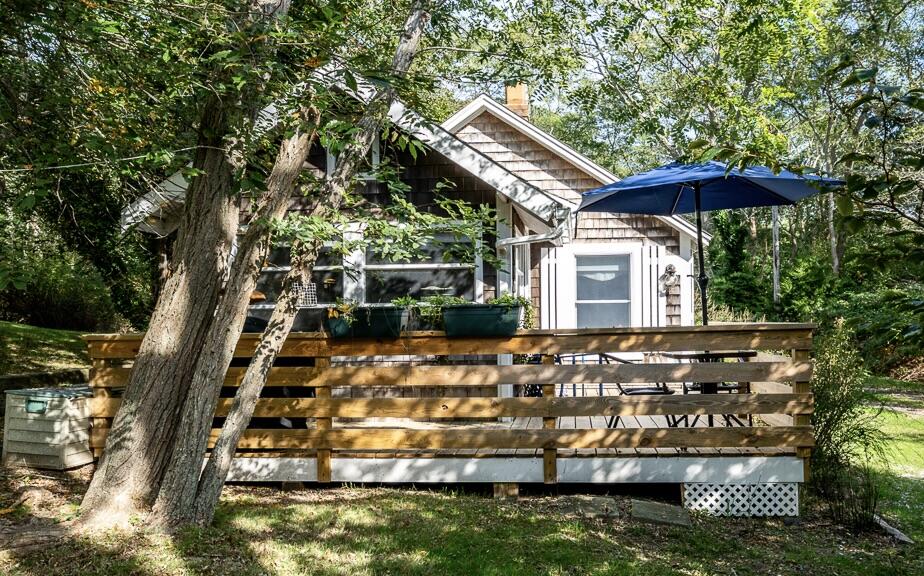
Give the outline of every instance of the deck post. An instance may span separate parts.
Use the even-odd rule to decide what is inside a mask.
[[[543,460],[544,484],[557,484],[557,448],[543,448]],[[555,384],[542,384],[542,394],[544,398],[553,398],[555,394]],[[557,417],[543,417],[543,429],[556,429]],[[543,354],[542,359],[542,365],[554,365],[555,359],[553,355]]]
[[[317,451],[317,481],[320,483],[327,483],[331,482],[331,449],[327,448],[319,448]],[[316,398],[321,399],[330,399],[332,395],[329,383],[325,381],[324,383],[316,388]],[[316,417],[316,429],[323,432],[332,428],[332,417]],[[330,357],[315,357],[315,367],[321,370],[330,368],[331,364]]]
[[[89,385],[91,386],[94,401],[91,405],[91,421],[90,419],[91,430],[109,430],[114,417],[98,417],[97,407],[100,402],[113,397],[112,389],[107,387],[102,387],[105,383],[101,376],[110,363],[107,359],[95,358],[92,361],[92,366],[89,372]],[[91,447],[94,459],[99,459],[103,451],[103,447]]]
[[[502,483],[494,483],[493,486],[494,499],[501,500],[516,500],[519,495],[519,483],[500,482]]]
[[[804,481],[808,482],[810,478],[810,467],[811,447],[797,447],[796,451],[796,455],[804,460]],[[796,379],[793,383],[793,393],[800,394],[811,393],[811,386],[809,378],[802,377]],[[793,362],[805,362],[810,360],[810,350],[806,349],[793,349],[792,354]],[[793,426],[811,426],[811,416],[803,414],[792,414]]]

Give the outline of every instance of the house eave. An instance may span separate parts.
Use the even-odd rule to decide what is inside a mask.
[[[603,185],[621,180],[616,175],[597,164],[585,156],[532,124],[486,94],[481,94],[441,124],[443,128],[454,134],[482,113],[486,111],[499,118],[516,130],[547,148],[596,180]],[[694,238],[696,237],[696,227],[680,216],[655,216],[654,217],[678,231]],[[711,235],[703,232],[703,241],[707,246],[711,239]]]
[[[534,232],[545,233],[558,229],[563,222],[567,225],[575,208],[572,204],[549,194],[530,184],[463,141],[437,123],[432,122],[406,107],[400,100],[395,100],[389,109],[388,118],[392,123],[495,189],[499,193],[511,200]],[[165,235],[177,227],[179,220],[149,222],[162,213],[161,203],[166,196],[164,190],[170,188],[171,203],[182,202],[187,183],[178,172],[132,203],[122,211],[122,232],[133,226],[143,226],[142,230]],[[327,66],[315,71],[316,80],[334,87],[367,104],[376,92],[375,86],[359,78],[355,89],[348,87],[338,68]],[[275,124],[279,114],[276,104],[271,104],[259,113],[257,125],[261,132],[269,131]],[[182,180],[182,187],[174,183]]]

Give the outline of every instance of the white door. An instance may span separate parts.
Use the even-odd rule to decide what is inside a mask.
[[[608,243],[604,244],[573,244],[557,249],[558,270],[556,281],[558,294],[556,299],[558,328],[602,328],[632,326],[640,326],[642,319],[642,306],[641,243]]]

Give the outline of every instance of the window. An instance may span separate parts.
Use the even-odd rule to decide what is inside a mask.
[[[344,282],[344,272],[342,263],[338,254],[334,254],[331,247],[324,247],[319,255],[314,268],[311,280],[316,286],[318,304],[325,304],[335,303],[337,297],[343,296]],[[275,303],[280,292],[284,278],[290,269],[290,251],[288,247],[283,246],[272,249],[257,282],[256,289],[264,294],[267,299],[260,304],[271,305]]]
[[[602,328],[628,326],[631,324],[631,296],[630,255],[626,254],[607,255],[576,256],[576,307],[578,328]]]
[[[382,258],[371,250],[351,255],[346,259],[354,264],[346,267],[340,254],[335,254],[331,247],[325,247],[318,259],[312,277],[317,289],[318,305],[334,303],[337,298],[351,298],[369,304],[386,304],[396,298],[409,295],[417,299],[436,294],[458,296],[474,301],[478,296],[476,288],[479,271],[478,259],[464,263],[463,256],[471,256],[467,246],[447,234],[424,246],[422,258],[409,262],[394,262]],[[275,303],[282,286],[282,282],[289,269],[290,256],[288,247],[279,247],[272,250],[259,277],[256,289],[266,295],[266,299],[255,307],[270,307]]]
[[[460,257],[465,247],[450,236],[446,235],[423,247],[423,257],[415,261],[395,263],[384,260],[370,250],[366,251],[364,268],[365,286],[365,301],[369,303],[386,303],[395,298],[409,295],[415,298],[420,298],[435,294],[457,296],[471,300],[475,300],[476,266],[474,262],[463,262]]]

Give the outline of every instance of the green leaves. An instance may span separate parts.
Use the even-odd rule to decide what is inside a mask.
[[[898,99],[901,102],[906,105],[919,111],[924,112],[924,89],[911,89],[904,95]]]
[[[872,162],[875,158],[870,154],[853,151],[843,155],[837,160],[836,164],[842,164],[856,162]]]
[[[873,67],[869,68],[854,69],[841,83],[841,87],[847,87],[866,82],[870,82],[874,81],[879,70],[878,67]]]
[[[853,214],[854,206],[853,199],[849,195],[839,194],[835,196],[835,204],[838,211],[841,216],[849,216]]]

